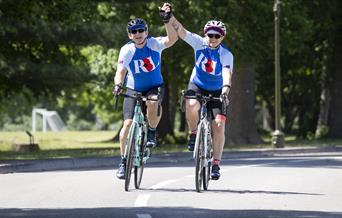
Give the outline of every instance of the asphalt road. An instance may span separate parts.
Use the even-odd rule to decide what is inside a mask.
[[[174,217],[289,217],[342,217],[342,151],[329,152],[300,153],[294,152],[268,155],[238,156],[226,156],[221,167],[222,176],[220,180],[210,182],[208,191],[197,193],[195,189],[193,160],[187,155],[182,155],[178,161],[173,158],[152,158],[145,171],[140,190],[135,190],[132,182],[130,192],[124,192],[124,182],[115,178],[115,169],[112,167],[88,168],[53,171],[12,173],[0,174],[0,217],[133,217],[137,218]]]

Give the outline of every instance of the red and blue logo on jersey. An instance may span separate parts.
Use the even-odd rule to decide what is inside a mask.
[[[211,74],[215,74],[216,64],[217,66],[217,61],[212,60],[206,57],[205,57],[203,53],[201,53],[197,60],[196,65],[201,68],[204,72]]]
[[[156,67],[156,66],[153,61],[152,57],[147,57],[139,60],[134,60],[134,73],[149,72],[153,71]]]

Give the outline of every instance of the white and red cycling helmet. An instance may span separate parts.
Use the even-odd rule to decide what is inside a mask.
[[[204,27],[203,32],[204,30],[204,34],[207,34],[209,32],[214,31],[222,35],[223,36],[225,36],[227,32],[225,24],[222,21],[218,20],[212,20],[208,21]]]

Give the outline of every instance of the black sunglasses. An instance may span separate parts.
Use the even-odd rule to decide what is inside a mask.
[[[221,38],[222,36],[218,34],[207,34],[208,37],[211,38],[215,37],[217,39]]]
[[[138,29],[134,30],[131,30],[130,33],[135,34],[138,32],[141,33],[145,32],[145,29]]]

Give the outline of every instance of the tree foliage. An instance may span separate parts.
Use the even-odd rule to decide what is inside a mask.
[[[101,120],[103,128],[121,119],[120,111],[113,112],[111,90],[119,48],[129,40],[125,29],[127,21],[135,17],[141,17],[148,21],[150,34],[154,36],[165,35],[165,31],[158,14],[158,8],[163,1],[128,1],[54,0],[48,1],[38,0],[34,1],[24,0],[18,1],[0,0],[0,91],[1,113],[12,114],[7,103],[17,95],[24,96],[28,105],[20,113],[27,113],[27,108],[36,105],[46,106],[53,105],[61,110],[65,117],[69,117],[73,114],[94,121]],[[281,0],[280,38],[282,89],[282,121],[285,132],[304,137],[314,133],[319,119],[321,94],[336,76],[336,58],[341,52],[336,49],[341,28],[341,16],[339,0],[319,1]],[[202,29],[207,20],[217,17],[223,20],[228,26],[228,37],[223,41],[233,52],[235,59],[235,68],[239,78],[255,78],[247,87],[254,89],[252,98],[256,100],[256,105],[265,105],[273,118],[274,107],[274,45],[273,0],[259,1],[219,0],[186,0],[173,2],[174,13],[188,30],[202,35]],[[186,87],[193,65],[193,50],[180,39],[173,47],[165,50],[162,56],[162,70],[167,86],[167,99],[164,104],[166,115],[163,122],[168,132],[173,131],[178,107],[178,98],[180,91]],[[246,90],[233,84],[234,101],[239,101],[237,93],[246,93]],[[253,110],[253,102],[249,100],[244,112]],[[334,88],[332,97],[339,96]]]

